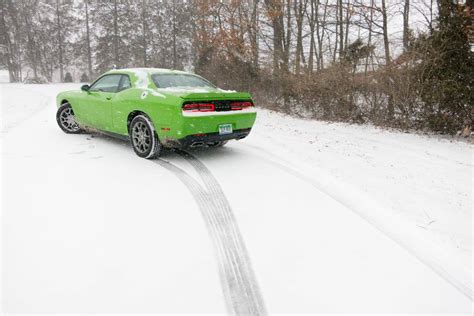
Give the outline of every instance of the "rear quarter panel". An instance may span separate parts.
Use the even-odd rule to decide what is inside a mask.
[[[118,93],[114,101],[112,111],[112,117],[114,129],[113,132],[123,135],[128,135],[128,122],[130,114],[136,112],[144,112],[152,121],[156,131],[160,139],[168,137],[175,138],[176,132],[182,124],[181,115],[181,108],[182,100],[178,97],[162,95],[151,89],[139,88],[131,88]]]

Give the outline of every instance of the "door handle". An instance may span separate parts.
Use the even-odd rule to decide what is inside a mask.
[[[111,100],[112,97],[106,97],[107,100]]]

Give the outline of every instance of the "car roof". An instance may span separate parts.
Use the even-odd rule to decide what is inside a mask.
[[[160,68],[125,68],[121,69],[114,69],[107,72],[107,74],[120,73],[131,73],[137,75],[144,73],[144,72],[149,74],[152,73],[159,73],[180,74],[192,74],[192,73],[184,71],[170,69]]]

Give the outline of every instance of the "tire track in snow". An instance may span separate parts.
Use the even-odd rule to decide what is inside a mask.
[[[29,111],[26,116],[21,117],[14,120],[10,122],[6,122],[5,117],[6,113],[1,113],[5,116],[0,120],[0,134],[6,134],[20,125],[21,125],[26,121],[38,113],[42,111],[47,108],[49,101],[50,96],[44,93],[37,91],[32,90],[36,93],[42,98],[40,102],[40,106]],[[22,87],[10,86],[9,89],[15,89],[23,91],[33,91]],[[0,91],[0,102],[4,102],[1,100],[4,98],[3,91]],[[4,89],[1,86],[0,89]]]
[[[339,203],[356,214],[361,218],[366,221],[425,265],[472,301],[474,301],[473,284],[472,279],[465,278],[452,273],[453,269],[449,270],[445,268],[450,262],[450,258],[429,252],[425,249],[424,245],[414,245],[410,239],[411,235],[407,237],[397,233],[384,222],[379,219],[369,215],[363,208],[357,206],[356,199],[346,192],[343,195],[340,190],[335,189],[334,185],[325,185],[297,169],[289,166],[288,162],[284,159],[273,154],[271,159],[267,157],[270,153],[258,147],[248,144],[244,144],[249,148],[251,148],[255,155],[272,165],[303,181],[311,185],[316,189]],[[465,270],[461,267],[455,266],[456,270]],[[274,160],[276,156],[281,162]],[[463,275],[471,275],[467,271]]]
[[[198,173],[204,183],[205,189],[192,177],[182,169],[163,159],[155,160],[158,164],[176,175],[186,186],[195,199],[204,219],[216,251],[218,262],[221,284],[228,312],[237,315],[266,315],[266,310],[250,261],[246,248],[230,206],[219,184],[207,167],[195,157],[185,151],[177,150],[176,153],[184,158]]]

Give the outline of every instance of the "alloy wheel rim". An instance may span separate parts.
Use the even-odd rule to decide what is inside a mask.
[[[146,125],[142,122],[138,122],[133,126],[132,131],[132,138],[133,144],[137,151],[141,153],[146,153],[149,149],[151,145],[151,135],[150,131]]]
[[[74,118],[74,114],[71,108],[66,108],[61,112],[60,116],[60,120],[61,124],[67,131],[74,132],[79,130],[79,126],[77,123]]]

